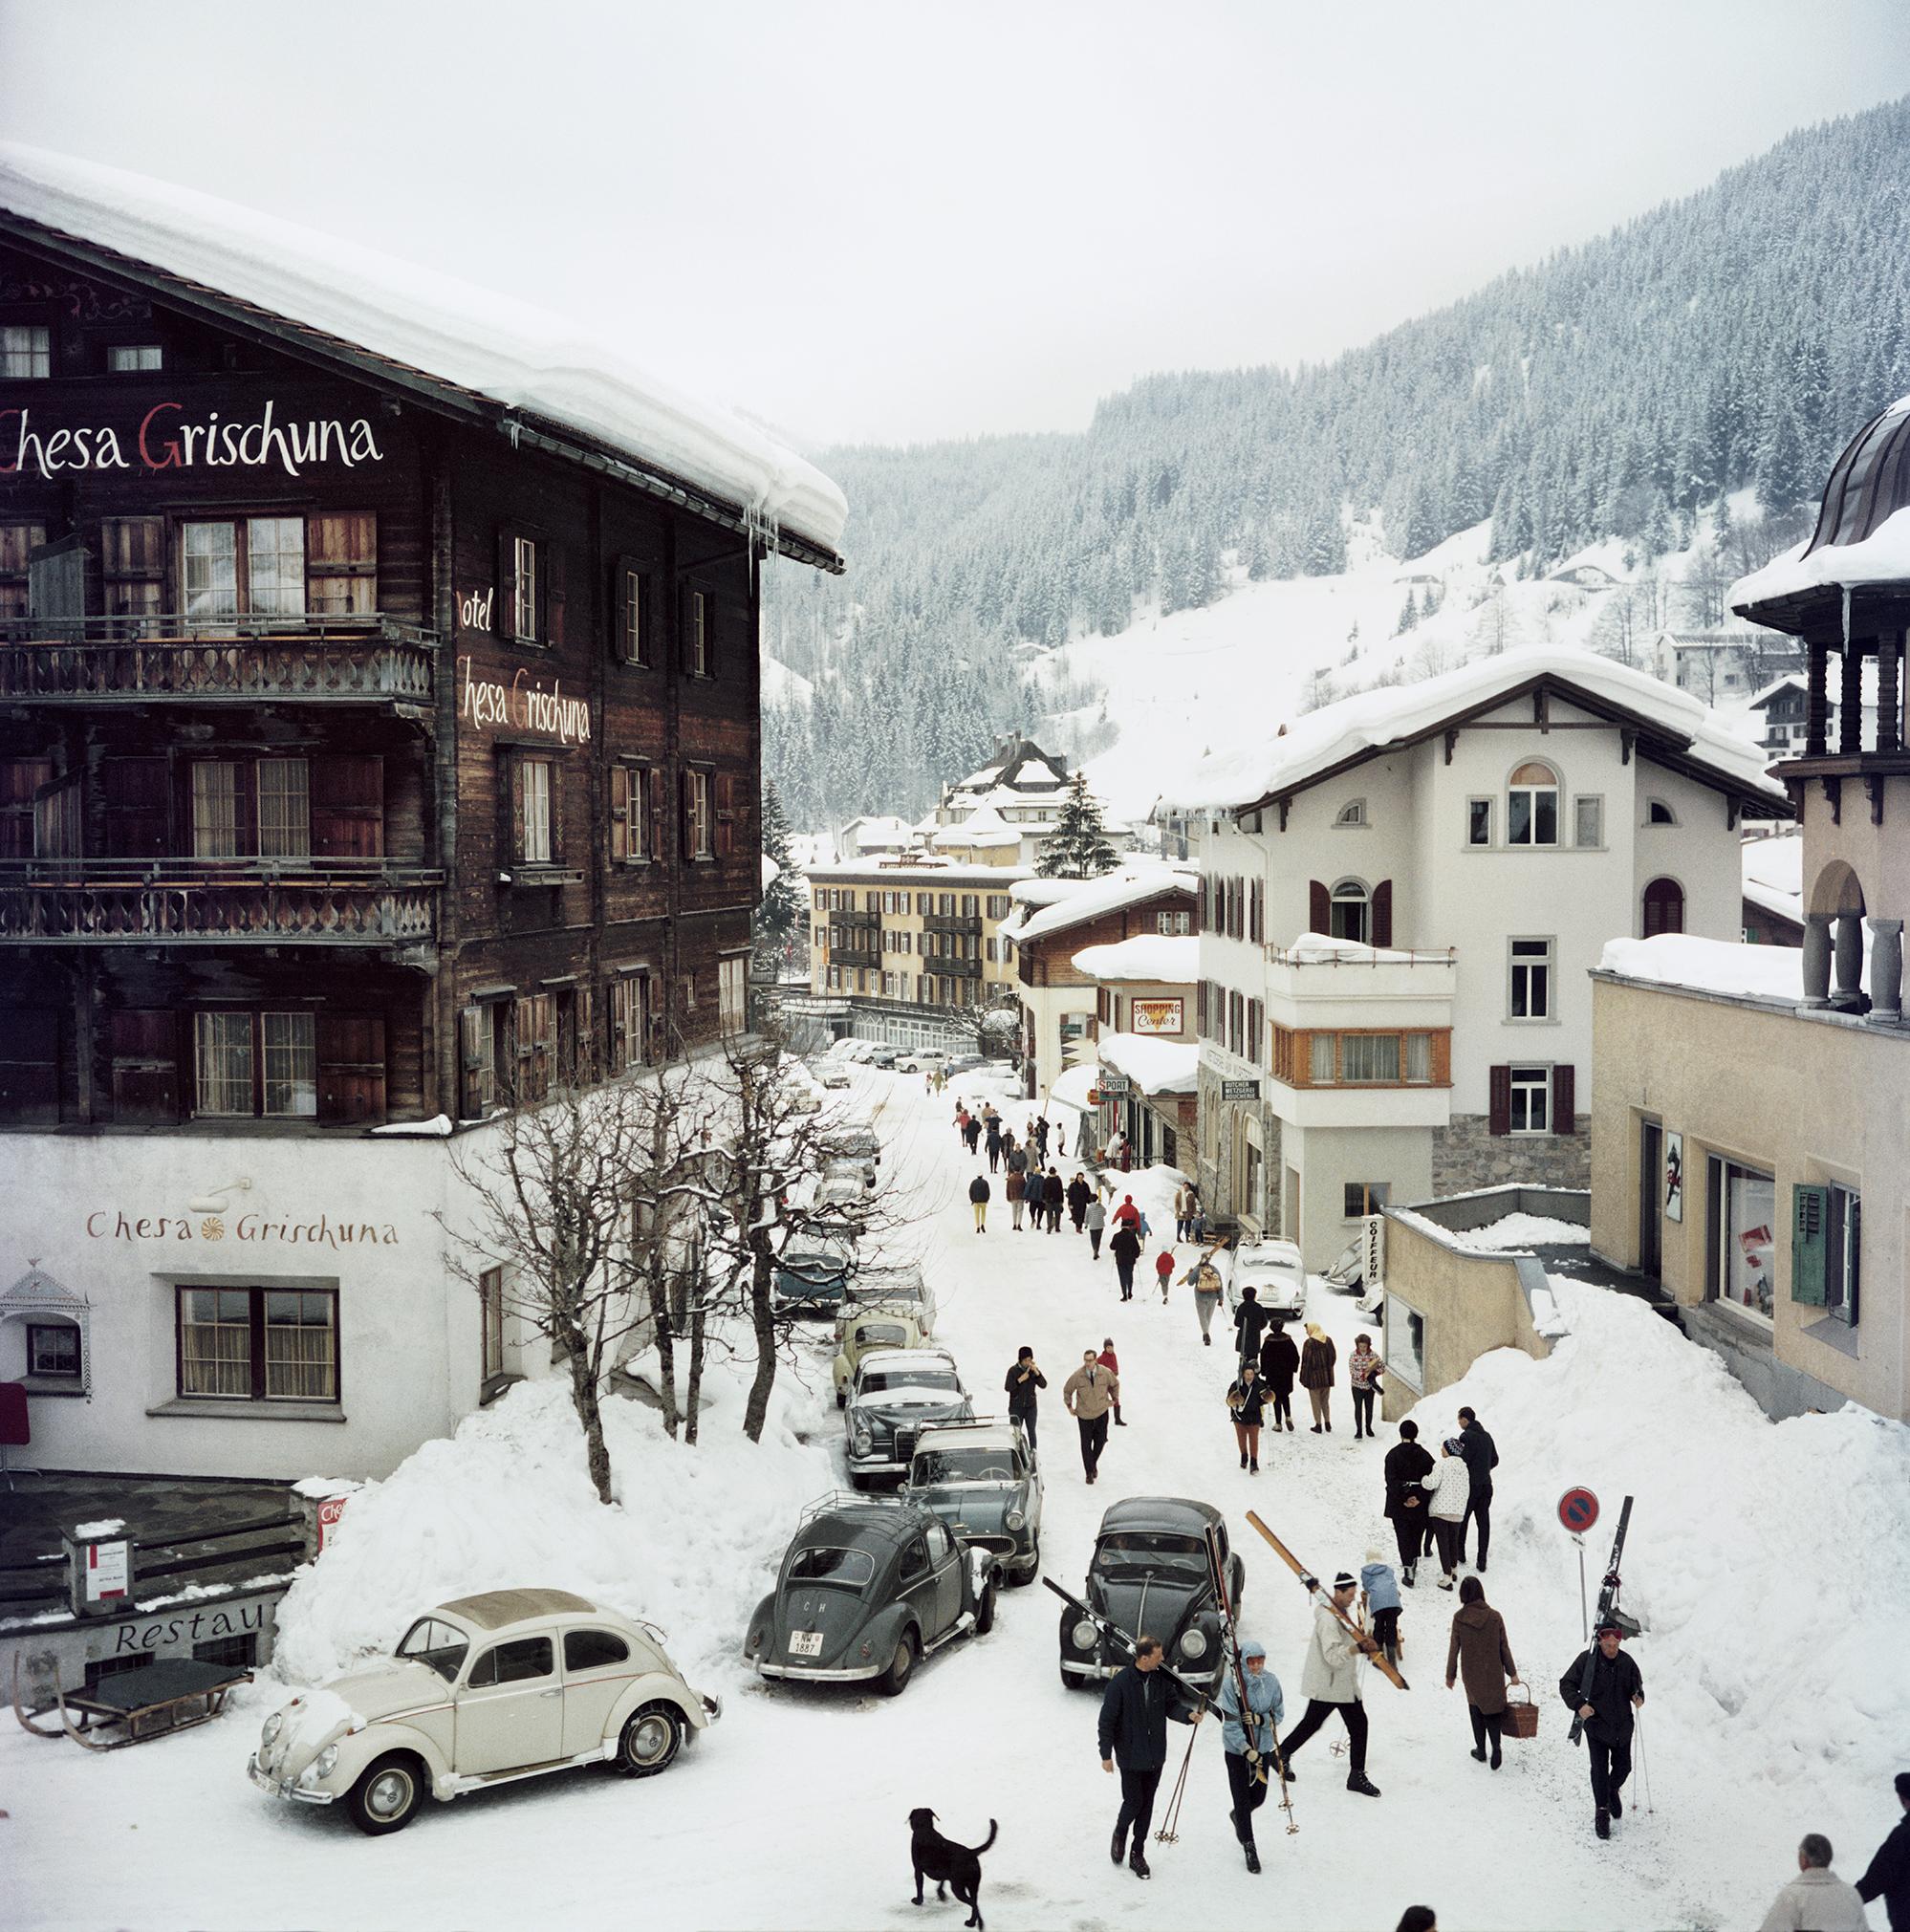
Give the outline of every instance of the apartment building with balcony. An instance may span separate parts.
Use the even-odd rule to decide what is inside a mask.
[[[209,202],[181,219],[168,190],[44,157],[0,160],[0,1151],[9,1171],[14,1277],[32,1265],[84,1311],[65,1334],[0,1304],[0,1378],[25,1380],[39,1465],[217,1474],[378,1473],[532,1361],[500,1310],[449,1277],[445,1224],[463,1213],[453,1156],[501,1107],[692,1053],[744,1024],[750,912],[759,887],[757,581],[767,549],[839,569],[834,486],[717,412],[669,414],[614,358],[540,391],[535,339],[504,334],[475,290],[421,288],[401,265]],[[786,493],[779,523],[760,511],[772,483]]]
[[[1202,891],[1198,1172],[1211,1211],[1300,1243],[1311,1267],[1328,1266],[1374,1205],[1505,1183],[1586,1186],[1593,1024],[1587,975],[1612,936],[1666,931],[1736,936],[1742,913],[1738,826],[1745,814],[1788,815],[1789,802],[1750,746],[1719,727],[1704,706],[1645,675],[1578,650],[1527,649],[1487,658],[1419,684],[1362,693],[1297,719],[1268,743],[1206,760],[1175,789],[1166,806],[1198,851]]]

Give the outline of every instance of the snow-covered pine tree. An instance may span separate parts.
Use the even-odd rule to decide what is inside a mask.
[[[788,826],[774,781],[765,780],[762,807],[762,853],[778,867],[774,877],[767,882],[757,906],[754,923],[758,952],[780,959],[803,919],[803,903]]]
[[[1099,803],[1087,790],[1084,774],[1078,771],[1071,778],[1058,814],[1054,832],[1049,837],[1035,871],[1040,877],[1081,879],[1096,877],[1114,869],[1118,860],[1108,838]]]

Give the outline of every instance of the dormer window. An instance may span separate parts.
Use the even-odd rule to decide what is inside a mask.
[[[1663,799],[1654,797],[1648,800],[1646,823],[1650,825],[1676,825],[1678,821],[1673,808]]]
[[[1363,827],[1368,823],[1366,802],[1363,798],[1348,800],[1340,808],[1335,820],[1335,827]]]
[[[1555,846],[1558,842],[1559,792],[1557,775],[1543,762],[1531,761],[1517,767],[1510,778],[1508,794],[1507,843],[1512,846]]]

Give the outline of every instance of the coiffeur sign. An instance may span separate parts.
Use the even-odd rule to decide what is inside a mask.
[[[526,667],[517,668],[509,684],[476,675],[470,656],[460,657],[460,717],[476,727],[545,733],[565,746],[590,743],[591,718],[588,701],[562,695],[560,680],[553,680],[548,692]]]

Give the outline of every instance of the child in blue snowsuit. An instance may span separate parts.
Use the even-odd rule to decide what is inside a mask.
[[[1234,1675],[1230,1670],[1224,1675],[1215,1704],[1224,1720],[1222,1737],[1233,1805],[1230,1816],[1249,1872],[1257,1874],[1261,1869],[1253,1835],[1252,1813],[1265,1800],[1277,1773],[1273,1756],[1277,1728],[1284,1717],[1284,1699],[1278,1680],[1266,1665],[1266,1647],[1255,1639],[1247,1639],[1240,1647],[1248,1701],[1253,1723],[1253,1748],[1259,1753],[1267,1779],[1258,1781],[1247,1753],[1248,1741]]]
[[[1388,1661],[1397,1665],[1400,1647],[1398,1626],[1401,1604],[1396,1574],[1391,1566],[1385,1563],[1378,1548],[1368,1548],[1360,1574],[1361,1587],[1372,1620],[1372,1635],[1380,1645]]]

